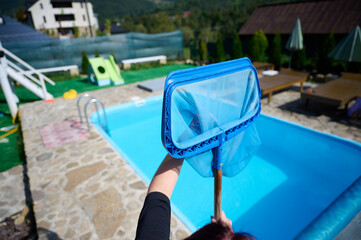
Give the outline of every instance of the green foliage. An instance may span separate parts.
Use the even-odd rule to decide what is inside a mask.
[[[207,47],[207,45],[205,41],[204,40],[200,40],[199,43],[199,49],[198,47],[199,55],[199,60],[202,61],[206,61],[207,59],[208,52]]]
[[[105,27],[104,31],[105,35],[110,35],[111,33],[111,23],[110,19],[106,19],[104,24],[105,26]]]
[[[88,58],[85,51],[84,50],[80,53],[82,53],[82,63],[81,67],[82,71],[82,74],[87,74],[88,72],[89,63]]]
[[[216,44],[215,61],[217,62],[221,62],[225,60],[225,54],[223,42],[223,38],[221,33],[219,33],[218,36],[216,43]]]
[[[25,19],[26,13],[26,8],[23,6],[21,6],[16,12],[16,19],[17,21],[22,23],[26,22],[26,17]]]
[[[333,63],[334,62],[333,59],[329,58],[328,55],[335,47],[335,40],[333,31],[331,31],[329,35],[325,38],[322,48],[320,52],[319,59],[317,65],[318,71],[322,73],[327,73],[331,72]]]
[[[134,26],[134,32],[143,33],[147,33],[147,30],[143,24],[138,24]]]
[[[95,55],[94,53],[95,57],[100,57],[100,55],[97,49],[95,51]]]
[[[75,26],[73,28],[74,33],[74,37],[77,38],[79,37],[79,27]]]
[[[216,42],[217,38],[217,32],[215,31],[213,31],[209,29],[203,29],[199,34],[198,38],[201,39],[207,43],[210,42]]]
[[[259,31],[254,34],[250,42],[249,41],[250,57],[251,61],[264,61],[266,60],[266,56],[265,52],[268,46],[268,41],[262,29],[259,30]]]
[[[243,57],[243,50],[241,41],[238,34],[236,33],[234,38],[233,45],[232,57],[233,59],[237,59]]]
[[[269,53],[270,51],[270,56],[269,61],[274,64],[276,70],[279,70],[281,66],[282,55],[281,46],[281,38],[280,33],[276,33],[273,39],[271,47]]]
[[[149,33],[157,33],[168,32],[176,30],[176,28],[173,22],[169,16],[164,12],[162,11],[152,15],[147,15],[143,16],[143,21],[144,19],[143,25],[147,28]]]
[[[106,34],[102,32],[98,29],[96,31],[96,36],[105,36]]]
[[[185,46],[190,46],[191,42],[194,38],[194,33],[192,29],[190,27],[186,26],[181,28],[183,33],[183,41],[185,44]]]
[[[302,50],[298,50],[292,51],[292,57],[291,68],[297,70],[303,70],[306,64],[306,57],[305,46]]]

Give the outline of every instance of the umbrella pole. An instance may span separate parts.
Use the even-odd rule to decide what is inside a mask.
[[[292,56],[292,51],[293,53],[292,49],[291,52],[289,64],[289,68],[291,68]]]

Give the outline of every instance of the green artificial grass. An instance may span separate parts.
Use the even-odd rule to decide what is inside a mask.
[[[17,165],[24,163],[25,161],[21,129],[19,128],[17,132],[5,138],[9,139],[9,143],[0,143],[0,153],[2,154],[0,162],[0,172],[5,171]],[[121,72],[126,84],[167,76],[166,75],[173,71],[195,67],[192,65],[179,64],[175,65],[168,65],[155,68]],[[56,85],[54,86],[47,84],[47,90],[55,97],[59,97],[63,95],[63,93],[71,89],[75,90],[79,93],[101,89],[115,86],[111,85],[100,87],[93,84],[85,78],[81,78],[79,79],[73,79],[64,81],[63,79],[57,79]],[[0,128],[7,126],[12,125],[12,119],[6,101],[5,97],[1,89],[0,94]],[[41,99],[27,89],[20,86],[21,87],[16,88],[16,92],[21,104],[22,104],[39,100]],[[0,132],[0,136],[4,134],[4,132]]]

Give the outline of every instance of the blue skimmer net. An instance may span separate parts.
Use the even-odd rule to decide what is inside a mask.
[[[254,121],[261,111],[260,96],[260,88],[256,70],[248,58],[234,60],[175,72],[168,75],[166,80],[164,92],[162,122],[162,141],[168,152],[175,158],[185,158],[192,167],[203,177],[213,177],[213,169],[222,167],[224,176],[232,177],[240,172],[248,163],[259,147],[260,142]],[[222,146],[221,155],[221,164],[214,161],[215,148]]]

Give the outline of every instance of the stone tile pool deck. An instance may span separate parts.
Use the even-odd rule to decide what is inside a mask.
[[[77,99],[71,100],[56,98],[52,104],[41,101],[21,105],[22,127],[27,163],[27,173],[30,180],[30,186],[38,232],[40,239],[134,239],[137,221],[147,190],[147,186],[135,172],[95,128],[91,127],[91,134],[90,138],[67,144],[51,149],[46,149],[43,144],[39,132],[39,127],[50,124],[58,123],[70,118],[79,119],[76,104]],[[324,110],[322,106],[318,109],[318,104],[310,106],[310,111],[304,108],[297,88],[291,88],[273,96],[271,104],[267,104],[267,98],[262,99],[262,112],[277,117],[321,131],[333,134],[356,141],[361,143],[361,127],[343,121]],[[23,166],[18,166],[10,170],[0,174],[0,219],[22,210],[25,202],[23,177]],[[106,107],[117,105],[131,101],[135,96],[143,98],[161,94],[163,92],[156,92],[152,93],[139,89],[136,84],[91,91],[92,95],[104,102]],[[172,214],[171,227],[171,239],[184,239],[190,232],[176,216]],[[305,83],[306,87],[313,84]]]

